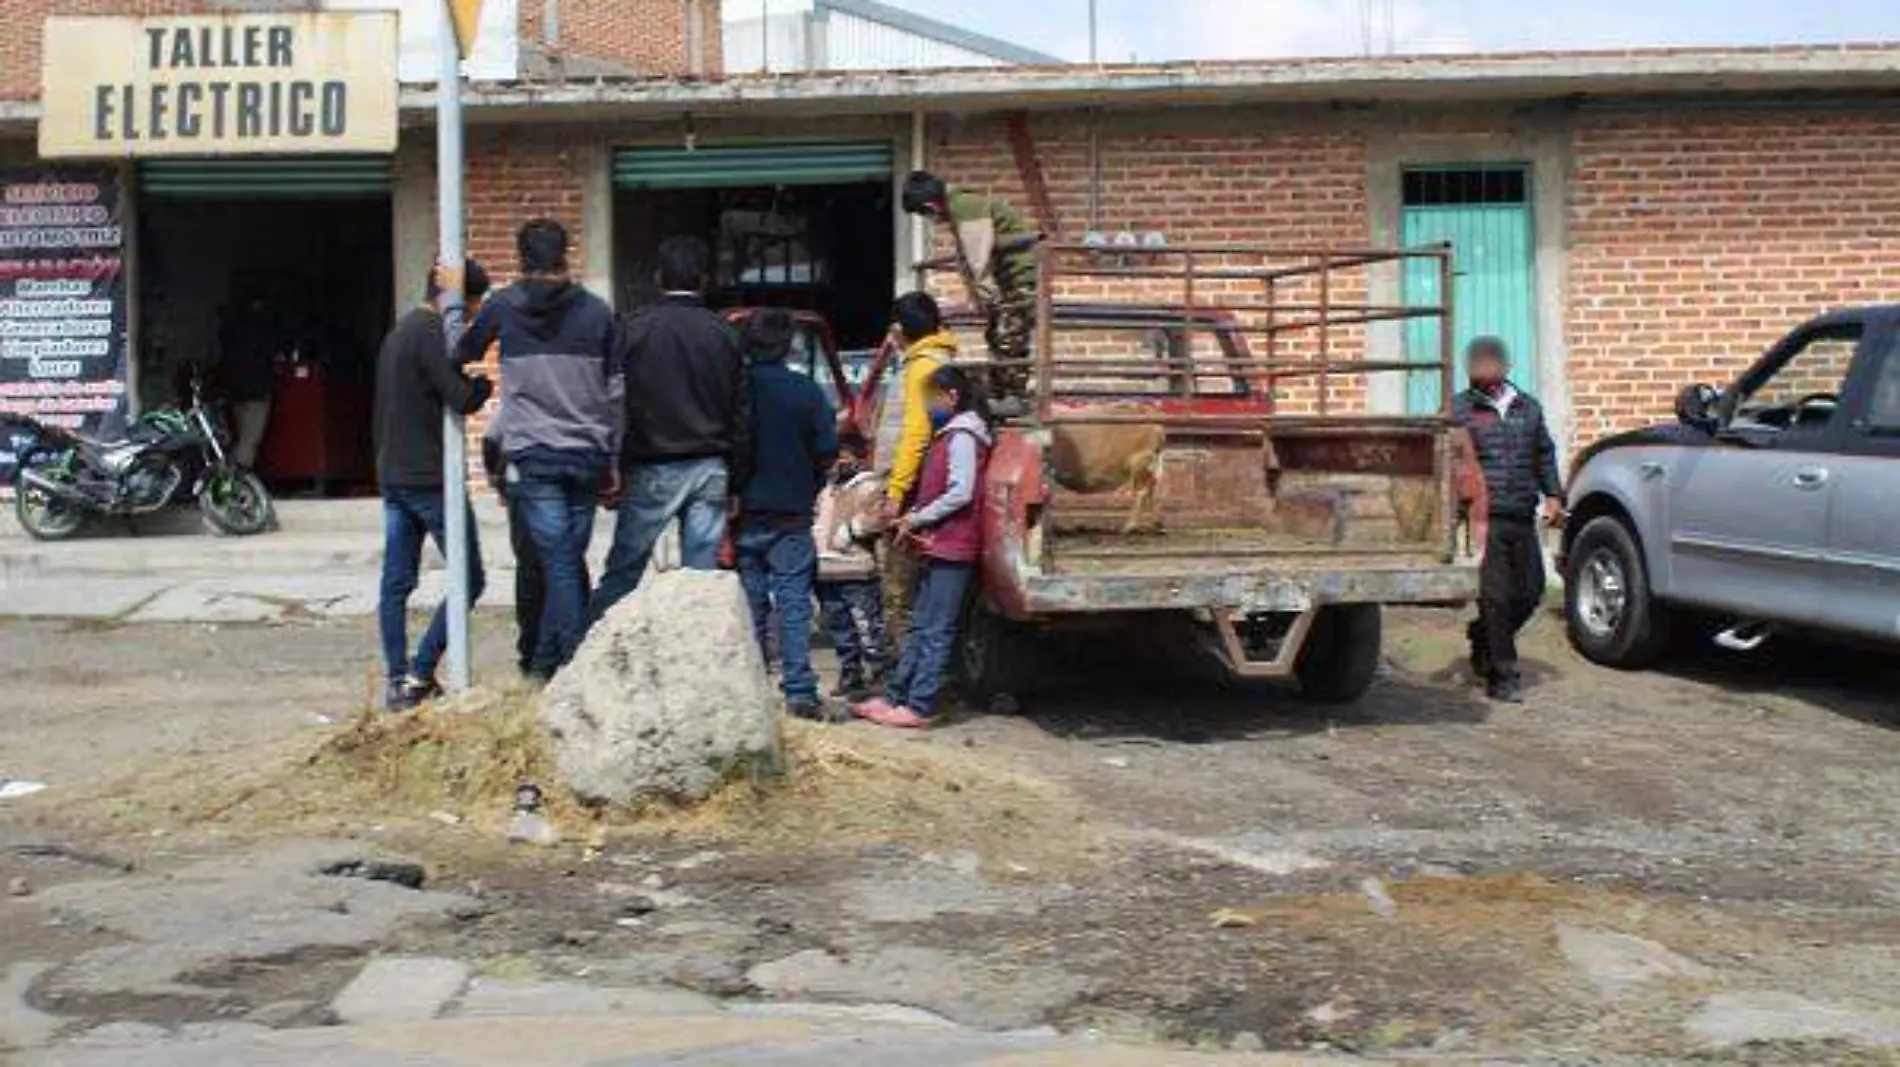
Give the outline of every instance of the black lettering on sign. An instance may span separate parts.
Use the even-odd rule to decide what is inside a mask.
[[[261,65],[264,40],[263,28],[256,26],[246,26],[243,32],[243,66],[248,67],[256,67]]]
[[[291,83],[289,89],[289,131],[291,135],[299,138],[312,136],[316,125],[316,118],[312,113],[312,104],[316,95],[316,88],[310,81],[300,80]]]
[[[180,138],[193,139],[201,135],[201,117],[198,109],[204,94],[204,85],[194,82],[184,82],[177,87],[176,104],[175,112],[177,133]]]
[[[322,94],[321,121],[323,135],[330,137],[343,137],[347,130],[347,89],[345,83],[336,81],[324,83]]]
[[[148,127],[149,136],[156,141],[167,138],[167,113],[169,104],[170,86],[161,84],[151,87],[151,112]]]
[[[146,32],[149,44],[149,68],[158,69],[163,66],[164,47],[166,32],[163,28],[148,28]]]
[[[293,32],[290,26],[274,26],[269,28],[269,66],[287,68],[293,65],[292,45],[293,41]]]
[[[112,125],[114,86],[108,85],[98,85],[95,91],[95,138],[106,142],[112,139]]]
[[[269,137],[276,138],[283,136],[283,85],[280,81],[267,83],[268,117],[267,128]]]
[[[228,98],[231,87],[230,82],[210,82],[208,87],[212,98],[212,108],[213,138],[222,139],[227,135]]]
[[[174,68],[189,69],[195,66],[194,59],[192,34],[188,28],[181,28],[174,31],[171,52],[170,66]],[[206,48],[209,49],[209,29],[204,34]]]
[[[241,138],[256,138],[262,136],[262,87],[254,83],[238,83],[237,88],[237,96],[236,137]]]
[[[119,111],[121,119],[121,136],[124,141],[135,141],[141,139],[135,122],[138,111],[134,85],[125,85],[121,87],[121,103]]]

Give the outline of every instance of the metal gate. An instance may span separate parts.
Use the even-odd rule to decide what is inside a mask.
[[[1408,248],[1449,242],[1454,254],[1453,308],[1457,383],[1465,381],[1464,346],[1475,337],[1500,337],[1511,354],[1515,375],[1528,389],[1537,387],[1534,245],[1528,169],[1522,166],[1408,168],[1403,183],[1402,242]],[[1406,304],[1436,304],[1442,299],[1438,274],[1428,261],[1407,261],[1403,287]],[[1440,410],[1440,376],[1436,373],[1408,374],[1407,410],[1422,415]],[[1436,323],[1418,322],[1407,325],[1406,358],[1422,363],[1438,361],[1440,349]]]
[[[893,172],[893,148],[888,141],[848,142],[788,142],[686,147],[643,147],[618,149],[614,155],[613,182],[618,189],[668,189],[838,185],[888,181]]]
[[[393,186],[391,158],[386,156],[314,156],[306,157],[250,157],[148,160],[138,164],[138,193],[144,200],[287,200],[380,198],[390,195]]]

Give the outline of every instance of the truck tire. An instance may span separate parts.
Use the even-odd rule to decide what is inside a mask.
[[[1303,697],[1321,704],[1347,704],[1357,701],[1369,690],[1376,676],[1382,653],[1382,610],[1378,604],[1348,604],[1323,607],[1314,620],[1295,664],[1295,675]]]
[[[982,710],[1007,709],[1029,684],[1033,676],[1035,635],[1030,629],[1011,620],[974,599],[966,610],[962,635],[957,651],[958,678],[965,697]]]
[[[1578,533],[1566,558],[1565,591],[1566,630],[1573,647],[1589,661],[1615,669],[1636,670],[1653,665],[1664,653],[1671,635],[1668,608],[1656,601],[1649,588],[1644,557],[1630,528],[1617,516],[1606,515],[1590,521]]]

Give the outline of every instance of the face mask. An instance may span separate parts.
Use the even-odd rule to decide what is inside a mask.
[[[929,419],[933,430],[940,430],[947,426],[953,416],[949,410],[930,409],[929,414]]]

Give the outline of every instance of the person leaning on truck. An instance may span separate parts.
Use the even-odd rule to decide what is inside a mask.
[[[1468,627],[1473,671],[1484,681],[1490,698],[1509,703],[1522,702],[1516,636],[1535,613],[1545,589],[1545,573],[1538,519],[1554,525],[1562,520],[1563,501],[1555,447],[1540,403],[1508,380],[1508,354],[1502,340],[1483,336],[1471,342],[1466,351],[1470,386],[1454,400],[1454,419],[1469,431],[1488,490],[1490,523],[1481,567],[1478,617]]]
[[[986,341],[994,359],[1012,366],[992,370],[987,382],[992,401],[1009,401],[1008,406],[1023,406],[1027,385],[1036,307],[1036,231],[1004,200],[949,185],[929,172],[917,171],[907,177],[902,190],[902,207],[908,213],[946,224],[954,242],[959,269],[969,290],[968,298],[986,315]]]
[[[938,304],[928,293],[912,292],[898,298],[893,307],[893,329],[902,348],[900,367],[890,372],[876,422],[874,458],[877,472],[885,477],[890,516],[901,515],[915,491],[933,435],[927,399],[927,383],[935,371],[955,360],[958,354],[956,338],[944,328]],[[892,538],[884,557],[883,578],[887,633],[892,640],[900,640],[906,631],[919,562],[913,546]]]

